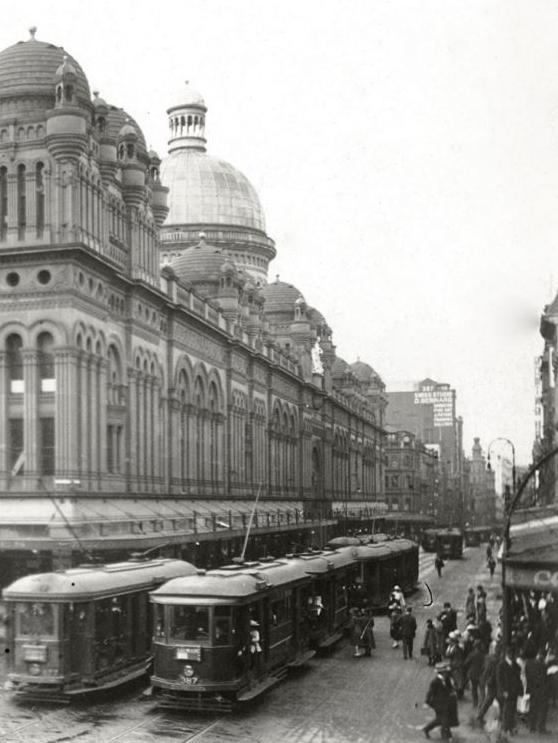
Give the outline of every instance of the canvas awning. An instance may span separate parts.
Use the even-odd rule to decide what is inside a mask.
[[[221,533],[231,536],[245,533],[253,507],[253,501],[227,500],[191,500],[167,498],[118,498],[41,496],[37,497],[0,497],[0,549],[47,549],[53,546],[67,546],[79,542],[93,549],[97,546],[107,549],[127,546],[138,541],[145,547],[163,542],[170,543],[182,542],[187,535],[202,538]],[[259,500],[251,529],[256,533],[270,530],[289,530],[305,523],[302,501]]]

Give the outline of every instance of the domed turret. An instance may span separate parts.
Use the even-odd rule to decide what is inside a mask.
[[[161,159],[154,150],[150,150],[148,154],[149,162],[148,172],[149,176],[149,183],[152,192],[151,203],[154,216],[156,222],[159,227],[162,225],[169,211],[168,204],[168,195],[169,189],[161,184],[160,175],[160,171]]]
[[[204,151],[206,143],[205,134],[205,114],[207,110],[205,103],[201,95],[189,86],[188,80],[184,89],[167,111],[169,118],[169,153],[181,149],[196,149]]]
[[[214,296],[217,292],[221,276],[221,269],[227,258],[219,247],[207,244],[204,233],[199,236],[199,243],[184,251],[175,258],[169,264],[178,279],[195,287],[198,292],[205,296]]]
[[[265,300],[264,311],[267,316],[282,316],[281,319],[288,319],[290,322],[294,317],[294,310],[296,301],[304,296],[295,286],[279,280],[279,276],[277,276],[276,281],[262,288],[262,295]]]
[[[0,52],[0,115],[14,114],[16,109],[20,111],[22,106],[28,111],[40,109],[47,110],[54,108],[56,95],[55,77],[65,60],[75,76],[73,93],[76,104],[91,111],[90,91],[87,79],[78,62],[62,48],[35,38],[36,28],[30,28],[30,37],[26,42],[21,41]]]
[[[203,97],[187,84],[178,98],[169,108],[169,155],[162,164],[161,181],[170,188],[169,209],[162,236],[165,252],[174,252],[195,244],[200,230],[204,231],[212,243],[221,246],[237,264],[251,274],[259,284],[266,283],[268,262],[275,256],[275,246],[265,233],[265,218],[257,193],[246,177],[229,163],[210,156],[206,153],[205,118],[207,110]]]

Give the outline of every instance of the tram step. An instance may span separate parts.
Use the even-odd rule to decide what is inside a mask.
[[[331,635],[320,642],[318,647],[321,649],[325,649],[329,648],[340,640],[341,640],[343,636],[343,632],[339,631]]]
[[[315,656],[315,650],[308,650],[300,656],[287,665],[291,668],[297,668],[303,665],[308,661]]]
[[[276,675],[268,677],[238,695],[238,702],[243,703],[252,700],[278,684],[286,676],[286,670],[281,670]]]

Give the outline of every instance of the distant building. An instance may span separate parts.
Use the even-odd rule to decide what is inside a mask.
[[[388,432],[386,446],[385,485],[386,501],[390,512],[402,511],[408,513],[420,514],[425,516],[436,517],[439,505],[439,463],[437,453],[423,444],[414,434],[408,431]]]
[[[469,462],[470,473],[468,494],[465,503],[465,522],[473,526],[489,525],[495,523],[497,511],[496,506],[495,477],[494,471],[488,469],[487,462],[478,437],[475,437],[472,449],[472,456]]]
[[[460,512],[463,495],[462,419],[456,416],[456,392],[448,383],[439,383],[429,378],[417,382],[389,385],[387,395],[386,426],[388,430],[409,431],[419,438],[428,448],[438,453],[440,473],[440,492],[438,518],[441,523],[458,525],[456,521],[456,514]]]

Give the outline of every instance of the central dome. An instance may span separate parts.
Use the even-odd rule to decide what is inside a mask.
[[[265,217],[256,191],[244,175],[227,162],[210,156],[206,152],[193,149],[181,149],[173,152],[163,162],[161,169],[161,180],[170,190],[170,210],[165,224],[174,226],[187,225],[229,225],[255,229],[265,233]]]
[[[25,42],[21,41],[7,48],[0,52],[0,100],[18,97],[51,97],[53,104],[55,92],[54,81],[56,72],[63,63],[65,58],[75,68],[77,96],[81,103],[89,106],[91,98],[88,81],[79,63],[61,47],[34,39],[35,30],[31,29],[32,37]]]

